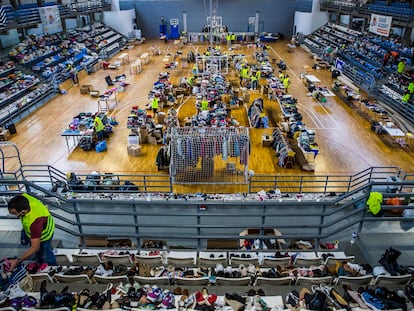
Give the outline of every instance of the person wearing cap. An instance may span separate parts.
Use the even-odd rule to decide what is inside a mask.
[[[9,213],[19,218],[22,224],[24,233],[30,240],[30,247],[22,255],[15,259],[11,259],[10,262],[9,271],[13,271],[16,266],[23,261],[29,259],[33,256],[36,255],[36,260],[39,264],[46,263],[52,266],[57,266],[56,259],[52,247],[52,238],[54,233],[55,225],[54,220],[46,206],[38,199],[26,193],[15,195],[8,203],[8,209]]]

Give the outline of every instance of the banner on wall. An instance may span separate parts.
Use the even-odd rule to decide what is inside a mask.
[[[59,11],[58,6],[49,6],[47,7],[42,7],[38,8],[44,34],[52,34],[56,33],[64,31],[63,30]]]
[[[382,36],[389,36],[392,21],[392,17],[375,14],[371,14],[370,24],[369,27],[369,31]]]

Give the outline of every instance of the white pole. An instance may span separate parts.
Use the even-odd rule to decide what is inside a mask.
[[[185,11],[183,11],[183,32],[187,33],[187,12]]]
[[[255,25],[254,30],[255,34],[258,34],[259,30],[259,13],[260,12],[256,11],[255,18]]]
[[[212,0],[210,0],[210,46],[212,49],[213,45],[213,7]]]

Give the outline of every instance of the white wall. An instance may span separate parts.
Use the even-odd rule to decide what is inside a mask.
[[[0,39],[2,47],[5,48],[14,46],[20,43],[19,37],[18,33],[16,29],[12,29],[8,31],[8,35],[0,35]]]
[[[35,28],[31,28],[27,29],[27,34],[30,35],[43,35],[44,33],[43,34],[43,29],[42,24],[37,24],[37,27]]]
[[[299,33],[299,32],[305,34],[303,35],[307,35],[313,32],[313,31],[327,23],[329,21],[328,14],[327,12],[315,12],[311,13],[299,12],[295,12],[294,20],[294,24],[296,27],[296,32]]]
[[[320,6],[319,1],[313,0],[312,7],[312,13],[299,12],[295,11],[294,22],[294,26],[296,26],[296,33],[300,32],[306,35],[311,33],[320,27],[324,25],[329,22],[329,17],[328,12],[320,12]]]
[[[77,27],[77,19],[75,18],[73,19],[65,19],[65,25],[66,29],[72,29]]]
[[[347,27],[350,23],[350,16],[348,15],[340,15],[340,24],[343,25],[347,25]]]
[[[134,8],[130,10],[122,11],[116,11],[104,12],[103,18],[103,22],[109,26],[113,28],[120,33],[126,36],[133,31],[134,27],[133,26],[133,21],[136,17]]]

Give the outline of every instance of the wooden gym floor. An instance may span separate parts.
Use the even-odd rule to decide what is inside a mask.
[[[66,172],[73,171],[84,175],[92,171],[119,173],[166,174],[168,171],[158,171],[154,161],[160,145],[142,144],[142,156],[134,157],[127,155],[127,140],[130,130],[126,128],[126,120],[132,106],[144,107],[148,101],[147,95],[161,71],[169,71],[173,84],[177,84],[181,76],[189,77],[191,66],[184,70],[180,62],[177,70],[164,69],[166,52],[173,56],[179,47],[156,40],[150,41],[120,53],[127,52],[131,62],[143,53],[148,52],[151,45],[159,45],[164,55],[151,57],[150,63],[143,66],[143,73],[131,75],[127,63],[114,70],[100,70],[90,75],[80,74],[80,86],[73,86],[70,80],[61,85],[68,93],[59,95],[34,113],[16,124],[17,134],[12,136],[10,140],[18,146],[23,164],[48,164]],[[290,175],[305,175],[353,174],[372,166],[398,166],[410,173],[414,171],[412,147],[402,148],[385,137],[376,135],[370,128],[370,123],[335,96],[331,104],[320,105],[311,97],[307,97],[307,89],[299,77],[305,65],[312,65],[313,61],[309,54],[300,48],[288,49],[286,41],[268,43],[270,58],[278,61],[283,58],[288,67],[286,73],[290,76],[291,82],[289,93],[298,99],[298,107],[303,116],[303,120],[307,128],[316,130],[316,141],[319,145],[320,152],[316,159],[316,168],[314,172],[302,171],[297,162],[292,170],[278,167],[274,149],[261,146],[261,135],[272,134],[272,128],[264,129],[250,128],[251,150],[248,168],[257,174]],[[94,112],[98,110],[97,98],[80,94],[79,87],[88,84],[102,93],[108,88],[103,77],[110,74],[112,78],[126,73],[126,82],[130,84],[123,93],[117,93],[118,105],[112,102],[109,114],[115,116],[119,124],[108,141],[108,152],[98,153],[94,151],[86,152],[79,148],[68,150],[65,140],[61,134],[75,116],[82,112]],[[180,188],[177,192],[236,192],[241,190],[235,186],[211,185],[205,186],[195,185]],[[277,102],[269,101],[265,95],[265,109],[269,117],[271,127],[275,127],[282,117]],[[195,113],[194,96],[184,99],[184,103],[179,108],[179,120]],[[322,81],[319,85],[331,88],[332,82],[330,72],[326,70],[319,70],[312,73]],[[247,106],[232,110],[232,115],[244,126],[249,126],[246,110]],[[202,54],[207,48],[199,43],[186,45],[180,49],[186,57],[188,50],[197,50]],[[254,48],[250,46],[243,46],[234,53],[243,53],[248,57],[249,63],[253,63]],[[262,94],[258,91],[251,91],[251,101]],[[236,73],[230,73],[228,77],[237,77]],[[276,63],[273,63],[276,73],[278,72]],[[111,63],[117,59],[115,55]],[[221,49],[227,49],[223,44]],[[266,82],[263,78],[261,84]]]

